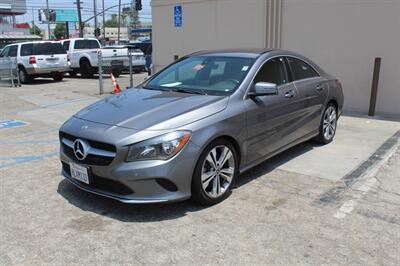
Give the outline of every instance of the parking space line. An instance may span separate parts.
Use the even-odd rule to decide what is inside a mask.
[[[45,153],[40,155],[24,156],[17,156],[13,157],[9,156],[0,156],[0,161],[13,161],[10,163],[0,164],[0,169],[4,168],[9,167],[23,163],[41,160],[53,157],[57,155],[59,153],[53,152],[49,152],[51,153]]]
[[[398,144],[400,137],[400,129],[391,137],[384,142],[370,157],[355,169],[343,177],[341,179],[339,184],[322,194],[318,199],[314,200],[312,204],[317,206],[334,205],[343,198],[345,192],[362,177],[365,177],[368,173],[379,165],[387,159],[394,152],[395,148]]]

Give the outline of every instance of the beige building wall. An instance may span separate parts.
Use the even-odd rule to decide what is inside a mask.
[[[174,55],[182,56],[200,50],[224,48],[252,48],[275,47],[297,51],[305,55],[320,65],[328,72],[339,78],[343,83],[345,98],[345,110],[364,113],[368,112],[374,57],[382,57],[381,73],[377,103],[377,113],[390,113],[400,115],[400,0],[245,0],[152,0],[153,34],[153,62],[156,71],[173,61]],[[177,4],[181,4],[183,9],[183,28],[174,27],[173,8]]]
[[[283,0],[282,38],[282,48],[297,51],[307,56],[319,64],[328,72],[339,78],[343,85],[345,100],[345,107],[346,111],[368,112],[371,87],[374,57],[381,57],[382,61],[378,95],[376,109],[378,113],[391,113],[400,114],[400,0],[327,0],[321,1],[299,0]]]
[[[256,48],[264,46],[266,27],[265,21],[266,1],[254,0],[239,1],[233,0],[213,0],[209,1],[201,0],[152,0],[153,36],[153,64],[156,71],[173,61],[174,55],[183,56],[196,51],[210,49],[244,47]],[[182,4],[183,14],[183,26],[179,28],[174,27],[173,5]]]

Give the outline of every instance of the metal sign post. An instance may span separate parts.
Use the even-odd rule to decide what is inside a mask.
[[[99,92],[101,96],[104,92],[103,83],[103,77],[102,73],[103,75],[102,62],[102,57],[101,50],[99,50],[98,53],[98,66],[99,82]]]

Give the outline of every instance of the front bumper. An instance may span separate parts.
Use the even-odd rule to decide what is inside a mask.
[[[80,162],[72,156],[70,151],[61,144],[60,157],[62,164],[62,174],[66,179],[79,188],[92,193],[110,198],[125,203],[151,203],[168,202],[184,200],[190,198],[191,194],[191,180],[199,151],[199,147],[190,141],[180,153],[168,161],[154,160],[134,162],[125,162],[126,155],[128,151],[128,147],[123,147],[117,148],[117,152],[115,157],[109,165],[95,165]],[[90,169],[89,172],[90,180],[89,185],[71,177],[69,167],[70,162],[77,163]]]

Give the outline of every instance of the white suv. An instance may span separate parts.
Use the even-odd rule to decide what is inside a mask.
[[[61,81],[63,78],[63,74],[69,71],[69,63],[66,52],[60,43],[48,41],[41,41],[37,42],[28,42],[12,44],[6,46],[1,53],[0,57],[9,57],[17,61],[18,71],[21,83],[29,83],[34,77],[51,77],[56,81]]]

